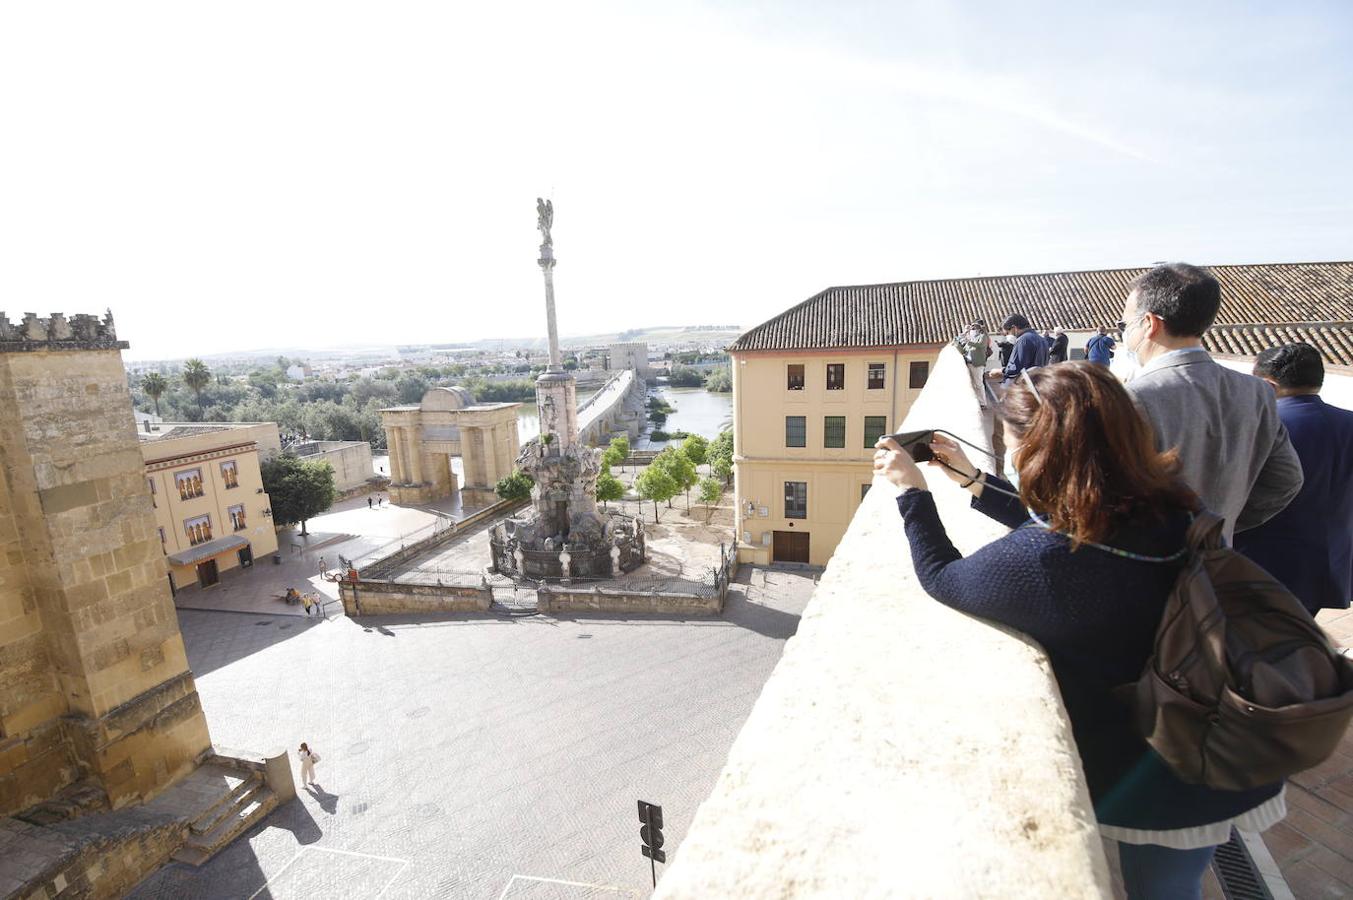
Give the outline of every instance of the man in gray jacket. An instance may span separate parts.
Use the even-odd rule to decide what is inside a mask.
[[[1132,282],[1123,317],[1126,324],[1122,345],[1130,355],[1135,355],[1141,367],[1126,385],[1154,427],[1158,449],[1178,448],[1183,478],[1198,494],[1207,507],[1226,519],[1225,537],[1258,526],[1280,512],[1299,493],[1303,480],[1301,465],[1278,414],[1273,393],[1260,379],[1219,366],[1202,346],[1201,337],[1216,316],[1220,303],[1220,285],[1206,270],[1187,264],[1173,263],[1155,267]]]

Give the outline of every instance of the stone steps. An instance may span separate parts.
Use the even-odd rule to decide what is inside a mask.
[[[256,776],[252,776],[230,793],[227,799],[202,815],[190,825],[190,834],[186,842],[171,856],[175,861],[196,867],[203,865],[238,836],[263,819],[278,805],[277,796]]]
[[[263,783],[262,777],[257,773],[238,773],[244,776],[229,793],[222,796],[190,823],[189,827],[192,834],[200,834],[210,830],[220,818],[224,810],[234,807],[245,794],[249,793]]]

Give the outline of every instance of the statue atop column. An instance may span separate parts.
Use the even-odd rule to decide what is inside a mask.
[[[543,238],[542,247],[552,247],[551,229],[553,218],[553,210],[552,201],[537,197],[538,229],[542,232]]]

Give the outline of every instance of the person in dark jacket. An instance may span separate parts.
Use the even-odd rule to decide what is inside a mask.
[[[929,595],[952,608],[1018,629],[1040,643],[1047,653],[1063,697],[1102,834],[1117,841],[1128,897],[1200,897],[1202,877],[1217,845],[1227,841],[1232,826],[1262,832],[1286,814],[1282,783],[1244,791],[1223,791],[1181,781],[1137,733],[1129,707],[1113,694],[1114,687],[1135,681],[1144,670],[1165,605],[1186,556],[1185,535],[1197,497],[1178,477],[1174,451],[1157,452],[1151,428],[1119,381],[1103,367],[1084,361],[1028,372],[1010,387],[1001,406],[1012,445],[1018,486],[977,470],[955,443],[936,434],[932,464],[974,495],[972,507],[1016,530],[965,558],[950,543],[925,479],[910,456],[890,438],[879,439],[873,468],[901,490],[897,500],[918,578]]]
[[[1031,327],[1027,318],[1019,313],[1013,313],[1002,323],[1002,330],[1016,340],[1008,361],[1001,370],[990,372],[989,378],[1008,384],[1026,369],[1045,366],[1048,360],[1048,344],[1041,335]]]
[[[1059,327],[1054,330],[1052,342],[1049,347],[1048,360],[1049,365],[1065,362],[1068,357],[1069,340],[1063,328]]]
[[[1313,615],[1321,608],[1346,609],[1353,597],[1353,412],[1326,404],[1318,395],[1324,379],[1324,366],[1318,351],[1306,343],[1293,343],[1261,351],[1254,366],[1254,374],[1276,390],[1278,415],[1300,460],[1304,478],[1301,489],[1287,507],[1259,527],[1235,534],[1235,548],[1255,561],[1286,586]]]

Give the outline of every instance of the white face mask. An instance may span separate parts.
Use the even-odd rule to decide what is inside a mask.
[[[1113,366],[1114,370],[1123,382],[1129,382],[1140,372],[1142,365],[1138,352],[1128,341],[1128,335],[1140,327],[1143,317],[1139,316],[1135,321],[1123,329],[1122,340],[1124,348],[1123,358],[1120,364]]]
[[[1004,458],[1004,472],[1005,478],[1017,491],[1019,487],[1019,474],[1014,462],[1014,449],[1007,449]]]

